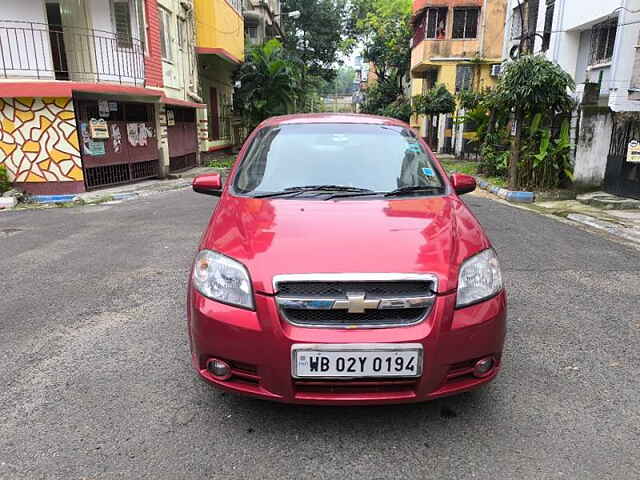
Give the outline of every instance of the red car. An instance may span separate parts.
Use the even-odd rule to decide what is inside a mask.
[[[188,323],[193,365],[202,379],[222,389],[265,399],[291,403],[348,405],[418,402],[470,390],[492,381],[499,372],[505,334],[506,300],[498,259],[482,228],[458,196],[476,189],[473,177],[456,174],[448,177],[425,143],[407,125],[396,120],[372,116],[314,114],[272,118],[262,123],[247,140],[224,186],[218,174],[201,175],[192,182],[196,192],[220,196],[196,256],[188,288]]]

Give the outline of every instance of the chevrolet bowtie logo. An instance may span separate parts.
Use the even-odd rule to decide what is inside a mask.
[[[378,309],[380,301],[379,299],[371,300],[367,299],[365,292],[357,292],[353,293],[347,293],[347,300],[336,300],[332,309],[337,309],[346,310],[350,313],[365,313],[365,310],[372,309]]]

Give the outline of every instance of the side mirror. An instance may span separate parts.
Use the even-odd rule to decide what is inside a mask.
[[[192,185],[193,190],[198,193],[216,196],[221,196],[222,192],[222,184],[221,177],[219,173],[213,173],[211,174],[206,174],[200,175],[194,178]]]
[[[476,188],[476,183],[475,178],[469,175],[461,174],[452,174],[450,177],[451,182],[454,189],[457,194],[460,195],[474,191]]]

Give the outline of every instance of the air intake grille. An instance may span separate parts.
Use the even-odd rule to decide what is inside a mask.
[[[426,281],[404,281],[400,282],[386,281],[374,281],[370,282],[282,282],[278,283],[278,295],[287,296],[330,297],[345,297],[348,292],[366,292],[367,296],[384,297],[402,297],[426,295],[431,293],[433,287],[432,282]]]

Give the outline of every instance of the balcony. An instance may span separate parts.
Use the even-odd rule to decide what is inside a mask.
[[[194,7],[196,22],[196,52],[200,54],[206,54],[218,56],[225,61],[235,65],[241,63],[244,59],[244,21],[241,11],[241,0],[194,0]]]
[[[143,86],[145,78],[144,55],[144,45],[140,40],[105,31],[64,26],[51,26],[47,24],[33,22],[0,20],[0,79],[66,80],[80,82],[101,82]]]

